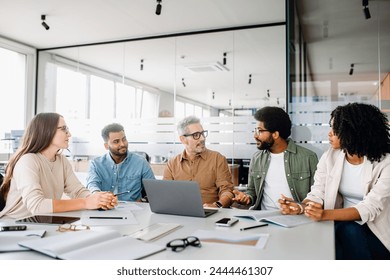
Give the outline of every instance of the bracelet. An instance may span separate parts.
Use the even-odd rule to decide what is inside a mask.
[[[299,215],[304,213],[304,209],[302,205],[298,203],[297,205],[299,206],[300,210]]]

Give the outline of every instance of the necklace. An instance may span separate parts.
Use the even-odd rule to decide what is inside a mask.
[[[56,157],[53,158],[55,159],[49,159],[45,157],[45,156],[41,154],[45,160],[45,161],[47,164],[50,170],[53,171],[55,165],[56,159]]]

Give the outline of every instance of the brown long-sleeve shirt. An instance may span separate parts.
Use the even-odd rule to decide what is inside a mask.
[[[195,181],[199,183],[203,203],[213,203],[219,200],[223,196],[228,196],[230,199],[234,197],[233,188],[232,176],[230,172],[226,158],[218,152],[206,149],[203,153],[197,155],[192,162],[187,155],[185,150],[180,154],[171,159],[164,170],[163,179],[166,180],[184,180]]]

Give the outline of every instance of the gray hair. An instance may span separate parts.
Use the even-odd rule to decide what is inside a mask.
[[[112,124],[107,125],[102,129],[101,134],[102,138],[106,144],[109,138],[109,133],[114,132],[119,132],[124,131],[124,127],[120,124],[116,123],[112,123]]]
[[[183,135],[187,133],[187,127],[192,124],[200,124],[200,119],[195,116],[189,116],[187,117],[186,117],[178,123],[177,127],[177,131],[179,135]]]

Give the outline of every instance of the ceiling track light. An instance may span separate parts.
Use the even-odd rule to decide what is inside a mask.
[[[162,6],[161,4],[162,0],[157,0],[157,4],[155,13],[157,14],[155,15],[160,15],[161,14]]]
[[[144,66],[143,62],[144,64],[144,59],[141,59],[140,62],[140,70],[143,71]]]
[[[227,56],[226,58],[227,54],[225,51],[223,54],[223,65],[226,65],[227,61]]]
[[[41,23],[43,27],[47,30],[51,29],[50,28],[50,26],[45,22],[46,18],[46,15],[41,15],[41,17],[42,23]]]
[[[215,92],[212,92],[212,98],[214,101],[215,97]]]
[[[364,7],[363,10],[365,18],[366,19],[370,19],[371,17],[370,12],[368,7],[369,1],[367,0],[362,0],[362,6]]]
[[[267,96],[269,99],[270,96],[269,89],[267,89]]]
[[[182,78],[182,83],[183,87],[186,87],[186,85],[184,81],[184,78]]]
[[[349,75],[353,75],[354,69],[354,64],[351,64],[350,67],[351,67],[349,73]]]
[[[365,19],[370,19],[371,17],[370,12],[368,7],[364,7],[363,11],[364,13]]]
[[[249,77],[248,84],[251,84],[252,80],[252,74],[249,74]]]

